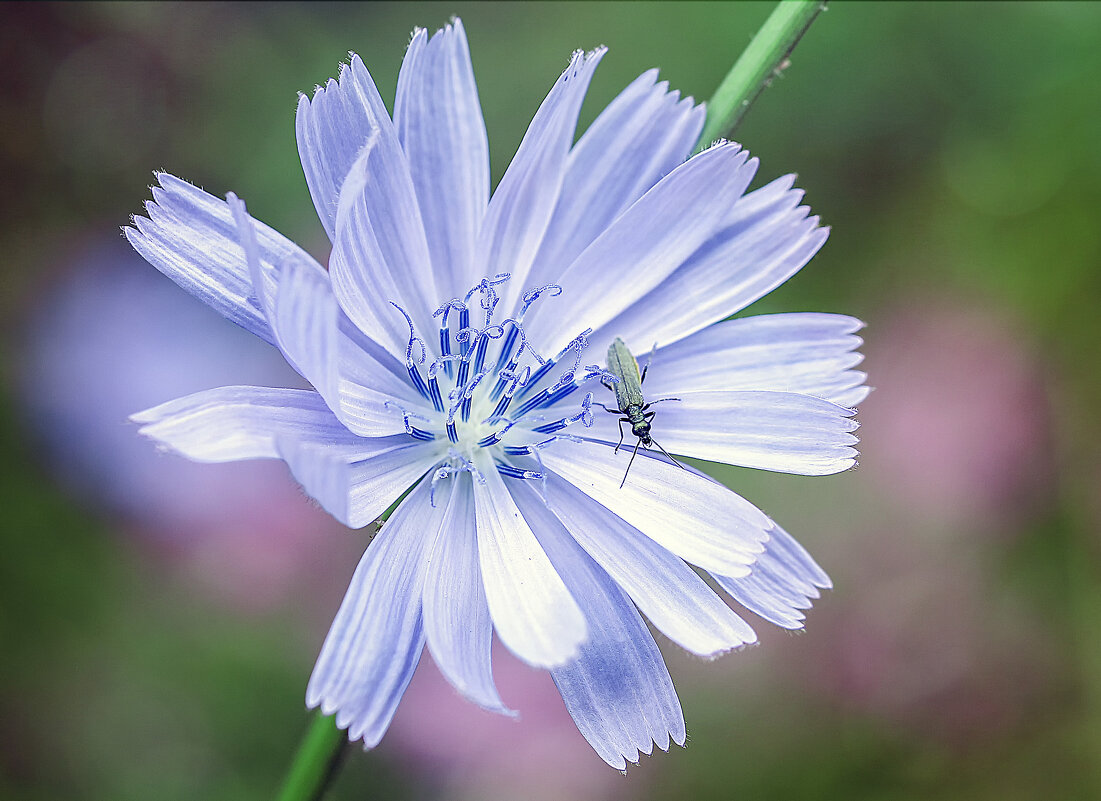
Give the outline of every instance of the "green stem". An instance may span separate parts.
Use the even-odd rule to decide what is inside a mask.
[[[699,150],[722,136],[730,136],[752,103],[788,65],[788,57],[813,21],[826,6],[825,0],[781,0],[724,79],[707,105],[707,120],[697,146]]]
[[[319,801],[323,796],[336,772],[348,741],[346,733],[335,726],[335,716],[325,716],[315,712],[282,787],[277,801]]]
[[[287,774],[277,801],[321,801],[337,772],[348,744],[347,733],[336,726],[335,715],[324,716],[319,712],[315,712]],[[412,486],[373,523],[374,533],[379,531],[412,488]]]

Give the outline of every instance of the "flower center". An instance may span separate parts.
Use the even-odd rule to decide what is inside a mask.
[[[438,352],[417,334],[411,316],[397,304],[390,301],[405,318],[410,330],[405,362],[413,388],[434,408],[431,416],[402,410],[407,433],[417,439],[448,444],[435,470],[433,484],[461,471],[471,472],[476,480],[485,481],[475,464],[480,450],[487,450],[500,474],[516,479],[541,480],[545,477],[538,451],[560,440],[577,439],[564,430],[577,423],[591,427],[593,392],[586,392],[575,406],[568,399],[588,381],[608,378],[608,373],[598,365],[580,366],[591,328],[581,332],[553,357],[543,357],[527,338],[522,320],[537,301],[561,295],[562,288],[553,284],[526,291],[517,315],[494,322],[499,296],[496,288],[510,278],[508,273],[481,280],[462,298],[451,299],[432,314],[439,321]]]

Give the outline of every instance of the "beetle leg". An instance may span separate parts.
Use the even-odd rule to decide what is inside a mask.
[[[626,478],[630,470],[641,443],[641,439],[637,440],[630,460],[627,468],[621,481],[620,488],[622,489],[625,484]]]
[[[656,440],[652,440],[653,442],[670,461],[675,465],[681,468],[686,470],[687,468],[668,453]]]
[[[618,453],[619,448],[622,446],[624,437],[623,424],[625,422],[631,422],[627,417],[620,417],[619,422],[620,440],[613,452],[613,454]]]

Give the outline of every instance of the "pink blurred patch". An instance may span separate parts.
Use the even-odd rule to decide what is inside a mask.
[[[424,783],[438,788],[443,798],[488,801],[523,798],[527,801],[610,799],[621,797],[628,790],[628,780],[607,766],[592,750],[574,725],[548,672],[527,667],[495,643],[494,676],[504,702],[520,713],[519,721],[487,712],[466,701],[447,683],[426,652],[407,691],[382,749],[392,749],[398,758],[413,764]],[[633,779],[640,769],[629,765],[629,774]]]
[[[990,528],[1000,528],[1033,511],[1052,484],[1053,463],[1050,404],[1046,390],[1045,369],[1022,334],[1024,327],[988,306],[923,296],[875,322],[867,347],[867,370],[876,389],[861,410],[861,468],[892,499],[927,517]]]
[[[816,687],[844,709],[872,714],[900,728],[959,745],[1001,735],[1026,723],[1055,693],[1063,667],[1047,626],[1030,604],[1002,581],[1006,544],[1026,529],[1051,499],[1054,468],[1052,420],[1045,370],[1010,318],[986,305],[926,296],[870,325],[867,368],[875,389],[860,413],[862,461],[837,502],[854,511],[834,531],[820,532],[810,546],[837,586],[808,615],[807,634],[773,651],[777,663],[792,666],[807,686]]]

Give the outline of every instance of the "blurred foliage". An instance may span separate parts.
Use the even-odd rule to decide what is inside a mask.
[[[296,94],[330,78],[349,48],[361,54],[389,101],[410,29],[464,18],[490,137],[495,181],[504,170],[535,108],[576,47],[610,46],[582,113],[583,126],[634,76],[653,65],[681,92],[706,99],[772,5],[765,3],[457,3],[343,4],[5,4],[0,10],[0,165],[6,190],[0,204],[4,403],[0,408],[2,558],[0,562],[0,799],[258,799],[270,797],[305,723],[301,696],[321,630],[305,630],[291,608],[251,616],[228,611],[185,582],[162,580],[163,555],[152,553],[118,519],[54,485],[12,399],[21,364],[18,328],[83,237],[113,232],[147,199],[151,169],[166,169],[221,195],[232,188],[248,201],[250,211],[325,259],[324,240],[298,166],[293,125]],[[689,720],[690,748],[656,758],[624,780],[630,797],[846,799],[1101,797],[1101,585],[1098,578],[1100,353],[1101,233],[1095,214],[1101,191],[1101,3],[836,3],[819,19],[796,51],[790,69],[760,99],[735,137],[762,159],[761,180],[794,170],[814,210],[834,231],[809,269],[756,306],[755,311],[814,309],[856,314],[876,328],[933,293],[1000,308],[1045,369],[1054,434],[1049,496],[986,554],[994,595],[1017,597],[1046,623],[1058,671],[1042,679],[1052,685],[1019,724],[961,743],[817,696],[790,676],[757,677],[744,694],[756,654],[706,680],[678,654],[669,656]],[[826,532],[842,529],[856,502],[875,510],[878,497],[852,476],[810,481],[730,469],[719,475],[767,509],[784,510],[789,528],[814,551]],[[355,753],[347,761],[332,798],[418,797],[418,777],[384,755]],[[788,644],[789,660],[811,658]]]

